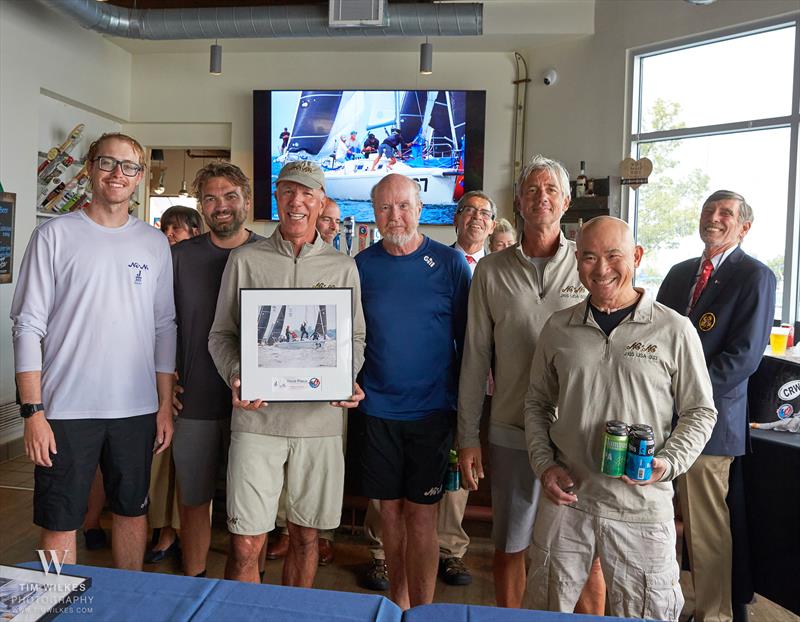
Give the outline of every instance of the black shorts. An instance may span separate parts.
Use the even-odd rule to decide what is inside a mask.
[[[443,484],[448,462],[449,452],[453,445],[455,412],[435,412],[420,420],[404,421],[385,419],[365,415],[365,444],[362,452],[361,463],[363,494],[369,498],[389,500],[404,499],[421,504],[433,504],[438,502],[443,494],[444,488]]]
[[[102,471],[107,502],[113,514],[130,517],[146,515],[149,503],[148,493],[154,442],[156,434],[156,414],[149,414],[135,417],[107,419],[48,420],[55,437],[57,454],[51,454],[53,467],[35,466],[34,513],[34,524],[52,531],[74,531],[82,526],[86,512],[91,486],[98,463]]]

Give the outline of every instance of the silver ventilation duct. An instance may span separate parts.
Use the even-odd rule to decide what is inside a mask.
[[[387,27],[355,28],[331,28],[328,24],[328,9],[324,4],[304,5],[166,9],[129,9],[91,0],[40,0],[57,11],[76,20],[84,27],[106,35],[149,40],[325,37],[416,36],[474,36],[482,34],[482,3],[429,3],[389,4],[387,8]]]

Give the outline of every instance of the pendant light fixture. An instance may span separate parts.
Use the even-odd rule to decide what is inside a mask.
[[[216,76],[222,74],[222,46],[218,45],[218,40],[215,40],[215,43],[210,46],[210,74]]]
[[[420,45],[420,57],[419,72],[423,75],[428,75],[432,74],[433,52],[433,45],[428,42],[427,36],[425,42]]]
[[[183,177],[180,190],[178,194],[179,197],[184,198],[188,197],[189,195],[187,187],[186,176],[186,150],[183,153]]]

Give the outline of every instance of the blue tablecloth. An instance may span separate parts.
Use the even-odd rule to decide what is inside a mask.
[[[607,622],[624,619],[467,605],[435,604],[412,608],[404,614],[396,605],[383,596],[271,585],[260,585],[215,579],[206,579],[154,573],[136,572],[81,565],[64,565],[61,574],[91,577],[92,584],[75,608],[66,610],[58,616],[57,622],[69,622],[88,619],[94,622],[183,622],[228,622],[301,622],[305,621],[346,622]],[[27,569],[42,570],[39,561],[19,564]]]
[[[128,571],[81,565],[64,565],[61,574],[91,577],[92,585],[85,593],[79,607],[68,608],[57,617],[58,622],[85,621],[134,622],[235,621],[284,622],[330,620],[336,622],[401,622],[403,612],[384,596],[244,583],[214,579],[201,579],[176,575]],[[41,571],[41,565],[38,561],[19,565]]]
[[[388,622],[401,622],[402,612],[396,605],[383,596],[325,590],[298,588],[264,584],[260,585],[223,580],[219,580],[194,617],[193,621],[213,622],[228,621],[244,622],[291,621],[361,622],[365,621]]]
[[[504,609],[493,607],[469,605],[439,604],[432,604],[416,607],[407,611],[403,618],[404,622],[610,622],[633,619],[629,618],[603,617],[565,613],[547,612],[522,609]],[[643,622],[640,618],[635,622]]]
[[[68,607],[58,618],[59,622],[83,620],[118,622],[158,622],[164,620],[179,622],[191,620],[218,582],[214,579],[198,579],[175,575],[134,572],[79,565],[63,565],[62,574],[91,577],[92,585],[82,596],[82,600],[73,607]],[[19,564],[24,567],[41,571],[41,562]],[[86,614],[87,609],[91,611],[90,615]]]

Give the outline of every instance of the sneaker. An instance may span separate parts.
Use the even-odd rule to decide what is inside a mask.
[[[467,568],[464,564],[461,558],[456,557],[440,558],[439,567],[439,575],[446,584],[454,586],[463,586],[471,584],[472,578]]]
[[[378,591],[385,591],[389,589],[389,582],[387,565],[384,559],[373,559],[364,577],[364,587],[371,590]]]

